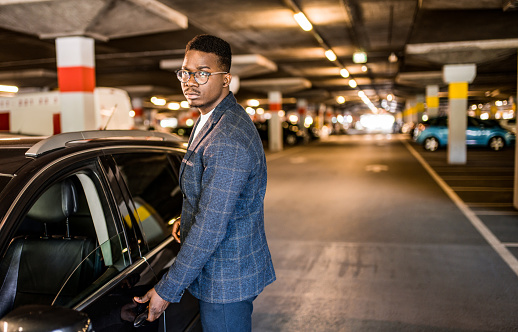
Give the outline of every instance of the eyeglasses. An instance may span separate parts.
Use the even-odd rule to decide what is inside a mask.
[[[176,74],[179,81],[183,83],[187,83],[190,79],[191,75],[193,75],[195,80],[198,84],[202,85],[207,83],[210,76],[213,75],[222,74],[226,74],[229,72],[208,72],[204,71],[188,72],[190,71],[180,69],[176,71]]]

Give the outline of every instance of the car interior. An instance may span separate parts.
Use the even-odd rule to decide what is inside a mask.
[[[79,172],[51,186],[41,195],[28,212],[12,240],[6,254],[0,263],[0,278],[3,282],[0,291],[0,317],[15,308],[27,304],[67,305],[77,301],[93,289],[98,288],[107,277],[127,266],[128,260],[122,253],[122,246],[107,208],[102,202],[96,186],[91,176],[84,172]]]

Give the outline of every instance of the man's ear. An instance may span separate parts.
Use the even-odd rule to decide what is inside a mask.
[[[223,87],[229,87],[230,83],[232,79],[232,75],[230,73],[226,73],[228,74],[225,74],[224,79]]]

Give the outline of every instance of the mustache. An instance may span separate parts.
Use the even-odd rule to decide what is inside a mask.
[[[196,94],[200,94],[200,91],[199,91],[195,89],[189,88],[190,89],[186,89],[182,92],[185,94],[193,93]]]

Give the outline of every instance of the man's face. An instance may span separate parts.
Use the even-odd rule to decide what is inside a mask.
[[[197,83],[192,75],[187,83],[182,83],[182,88],[184,95],[191,106],[199,109],[202,114],[206,114],[216,107],[228,94],[228,87],[231,78],[231,74],[218,74],[216,75],[211,75],[206,83],[202,85]],[[190,72],[203,71],[211,73],[224,71],[218,63],[218,56],[214,54],[195,50],[191,50],[186,53],[183,63],[182,69]]]

